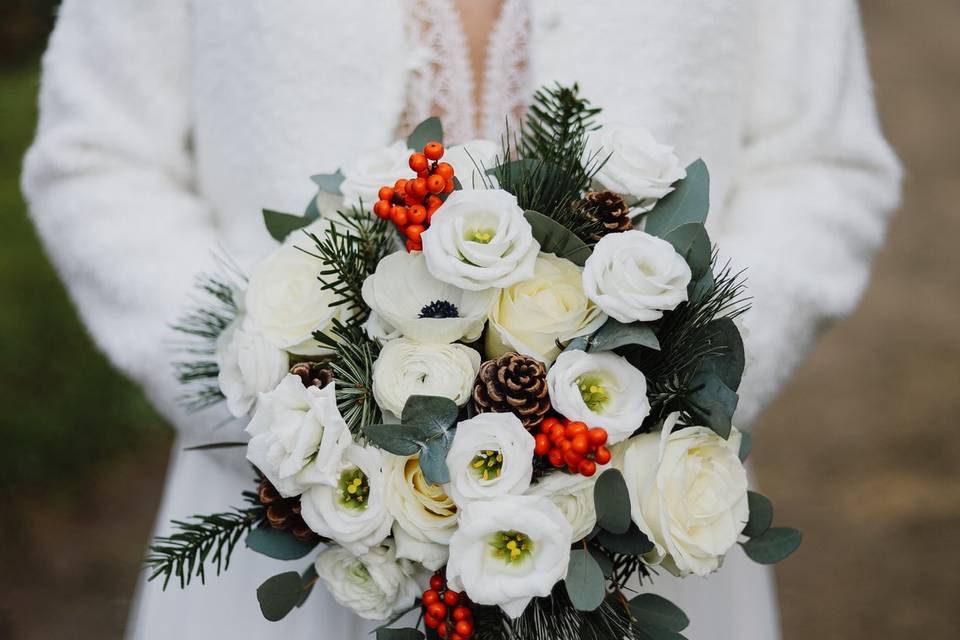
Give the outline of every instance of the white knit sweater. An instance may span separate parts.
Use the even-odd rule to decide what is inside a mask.
[[[399,0],[65,0],[44,64],[39,132],[26,160],[23,185],[37,228],[95,341],[123,372],[142,384],[159,410],[200,443],[224,438],[210,429],[220,420],[209,413],[189,417],[180,409],[169,363],[170,321],[184,309],[194,276],[209,267],[212,252],[221,246],[247,268],[272,245],[261,223],[260,207],[299,211],[312,194],[311,174],[332,171],[363,149],[389,143],[401,115],[412,48],[403,38],[404,3]],[[878,128],[857,11],[853,0],[603,0],[531,0],[530,70],[535,84],[578,81],[588,98],[605,109],[605,119],[644,124],[660,140],[676,146],[684,162],[703,156],[712,173],[712,209],[708,227],[724,255],[747,267],[754,304],[746,323],[750,363],[743,384],[737,422],[748,425],[796,367],[825,323],[852,310],[866,284],[871,256],[882,240],[886,221],[898,201],[900,169]]]

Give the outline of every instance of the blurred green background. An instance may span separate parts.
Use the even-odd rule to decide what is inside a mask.
[[[785,640],[908,638],[953,640],[960,629],[960,612],[955,603],[960,587],[960,437],[956,434],[960,409],[960,253],[955,250],[960,231],[960,130],[955,124],[960,95],[957,71],[960,66],[960,4],[953,0],[907,3],[896,0],[863,0],[862,5],[882,121],[908,169],[904,207],[891,225],[888,243],[878,257],[874,279],[859,311],[830,330],[792,383],[757,424],[754,460],[760,484],[778,507],[778,521],[804,529],[806,541],[797,555],[777,568]],[[0,486],[4,500],[0,518],[0,639],[30,640],[69,637],[81,640],[120,637],[140,562],[159,499],[171,434],[134,387],[119,377],[91,345],[32,231],[18,187],[21,158],[33,134],[39,54],[53,19],[54,0],[6,0],[0,8],[0,407]]]

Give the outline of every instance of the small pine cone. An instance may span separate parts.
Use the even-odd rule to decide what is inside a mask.
[[[618,194],[608,191],[588,192],[581,203],[584,210],[595,220],[603,225],[603,230],[593,236],[597,240],[608,233],[626,231],[633,228],[632,220],[629,214],[629,208],[623,198]]]
[[[526,429],[534,429],[540,424],[551,408],[546,379],[546,368],[543,363],[533,358],[515,353],[508,353],[495,359],[484,362],[481,366],[472,394],[473,401],[478,412],[511,412],[517,415]]]
[[[305,387],[315,386],[321,388],[323,388],[333,380],[333,372],[319,363],[311,362],[302,362],[296,364],[291,368],[290,373],[299,376],[302,380]]]
[[[282,497],[273,485],[267,479],[262,477],[258,489],[258,499],[266,508],[266,520],[273,528],[290,531],[296,538],[302,541],[311,541],[319,538],[306,524],[301,515],[301,505],[299,497],[287,498]]]

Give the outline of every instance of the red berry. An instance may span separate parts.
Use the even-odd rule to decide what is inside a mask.
[[[423,178],[417,178],[410,181],[408,185],[408,190],[415,195],[422,197],[426,196],[428,191],[427,180]]]
[[[443,594],[443,599],[444,603],[450,607],[454,607],[459,603],[460,599],[460,594],[457,592],[449,589]]]
[[[584,476],[589,477],[593,476],[596,472],[596,465],[594,461],[588,460],[583,460],[579,466],[579,472]]]
[[[424,592],[421,598],[424,606],[428,606],[432,604],[436,603],[440,601],[440,597],[438,591],[433,589],[429,589]]]
[[[611,458],[611,452],[604,446],[600,446],[596,451],[594,455],[594,459],[596,463],[601,465],[609,463]]]
[[[394,205],[391,209],[390,214],[390,218],[396,226],[403,227],[408,224],[408,215],[407,208],[399,205]]]
[[[571,440],[564,439],[559,442],[559,447],[561,451],[565,454],[571,451],[572,445]]]
[[[535,436],[535,449],[534,451],[536,455],[541,456],[547,454],[551,448],[551,444],[548,438],[545,434],[541,433]]]
[[[454,175],[454,170],[453,166],[445,162],[441,162],[436,166],[435,173],[447,180],[451,180]]]
[[[556,425],[560,424],[560,422],[557,418],[553,417],[549,417],[544,419],[540,427],[542,433],[550,435],[548,434],[555,424]]]
[[[563,452],[560,450],[555,448],[550,451],[548,455],[548,459],[553,466],[558,468],[564,466],[564,459]]]
[[[425,229],[424,225],[416,224],[410,224],[406,228],[404,232],[407,238],[411,241],[417,243],[421,243],[421,235]]]
[[[427,627],[435,630],[442,621],[442,619],[434,617],[428,614],[424,618],[425,623]]]
[[[468,637],[472,635],[473,631],[473,625],[468,621],[464,620],[456,623],[455,628],[456,633],[462,636]]]
[[[450,637],[450,639],[448,640],[467,640],[467,637],[461,635],[457,633],[453,633]]]
[[[413,224],[421,224],[426,220],[427,214],[426,208],[420,204],[415,204],[408,208],[408,219]]]
[[[385,219],[389,218],[392,206],[393,206],[389,200],[383,199],[385,200],[380,200],[374,205],[373,210],[376,215],[381,219]]]
[[[437,194],[443,192],[446,187],[446,182],[440,175],[433,174],[427,178],[426,183],[428,191],[433,194]]]
[[[557,423],[552,426],[548,435],[551,441],[555,444],[557,444],[565,438],[565,433],[563,425],[559,423]]]
[[[565,429],[565,434],[567,438],[573,438],[577,435],[588,431],[588,427],[585,423],[578,421],[568,423]]]
[[[468,607],[462,606],[457,606],[452,613],[452,618],[456,623],[462,620],[466,620],[472,617],[471,611]]]
[[[572,448],[568,451],[564,452],[564,460],[568,466],[573,467],[578,467],[584,459],[583,455],[575,452]]]
[[[385,186],[380,188],[378,195],[380,200],[385,200],[389,201],[393,199],[394,195],[394,189],[388,186]]]
[[[405,179],[399,179],[395,182],[394,189],[397,191],[404,190],[408,181]]]
[[[585,434],[582,433],[575,436],[571,441],[571,449],[578,454],[585,455],[590,449],[589,440]]]
[[[447,626],[445,622],[441,622],[437,627],[436,630],[438,634],[441,638],[447,639]]]
[[[590,445],[595,448],[604,445],[607,441],[608,435],[605,429],[598,427],[589,429],[588,436]]]
[[[434,574],[430,579],[429,583],[432,590],[438,591],[443,590],[445,586],[445,581],[442,575],[438,574]]]
[[[436,618],[446,618],[447,608],[442,602],[438,602],[432,604],[427,607],[427,614]]]
[[[410,156],[409,165],[412,170],[416,172],[420,172],[425,170],[429,167],[429,162],[425,154],[419,153],[414,153]]]
[[[444,154],[444,146],[439,142],[433,141],[426,144],[423,150],[423,154],[430,160],[435,161],[439,160]]]
[[[405,247],[407,252],[422,251],[422,243],[409,240],[405,240]]]
[[[448,194],[454,191],[455,187],[455,183],[451,180],[447,180],[445,183],[444,193]]]

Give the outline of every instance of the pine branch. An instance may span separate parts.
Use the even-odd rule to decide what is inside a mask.
[[[323,346],[333,351],[335,355],[330,364],[336,383],[336,395],[338,407],[345,421],[355,436],[361,435],[364,426],[380,423],[382,419],[382,413],[373,396],[373,367],[380,351],[380,343],[371,339],[357,323],[346,325],[335,319],[329,333],[317,332],[313,336]]]

